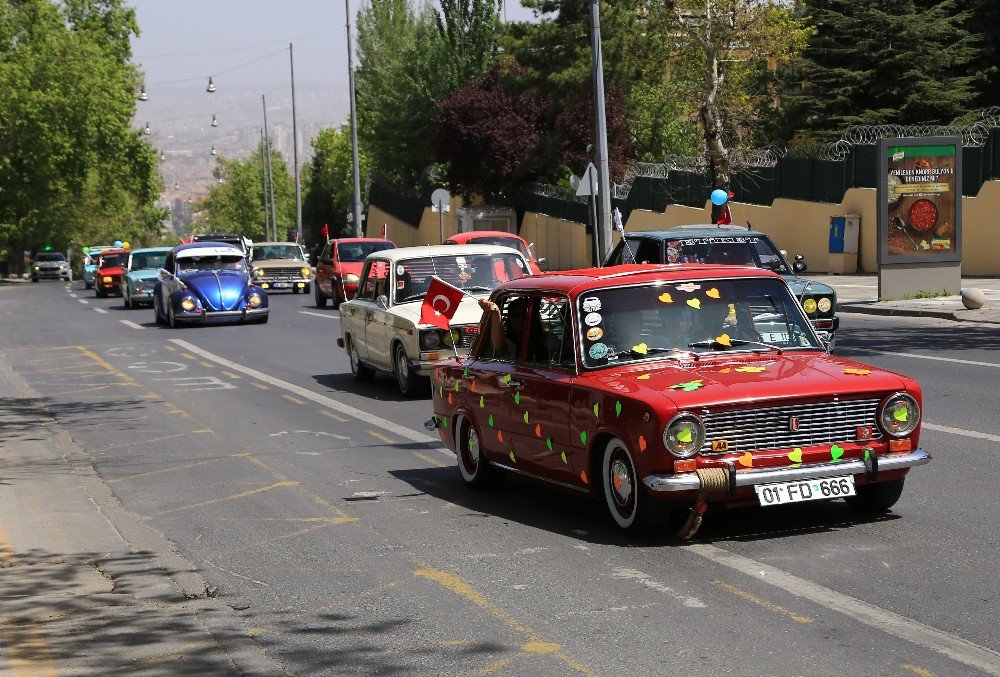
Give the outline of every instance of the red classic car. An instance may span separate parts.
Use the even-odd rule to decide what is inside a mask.
[[[528,260],[532,275],[541,274],[540,264],[545,264],[545,258],[537,259],[532,247],[522,238],[515,234],[502,231],[473,231],[455,234],[447,239],[443,244],[481,244],[501,246],[506,246],[520,251]]]
[[[100,297],[105,297],[111,294],[120,294],[122,277],[124,268],[127,264],[129,251],[124,249],[109,249],[99,253],[97,259],[97,269],[94,280],[95,296]]]
[[[689,536],[710,502],[769,506],[840,496],[859,511],[886,511],[899,500],[908,468],[929,462],[930,455],[918,447],[922,398],[919,384],[906,376],[829,355],[785,282],[773,272],[733,266],[629,265],[526,277],[502,284],[491,297],[496,306],[486,313],[468,359],[442,361],[433,377],[433,417],[426,422],[457,455],[460,474],[468,485],[482,485],[500,472],[518,474],[562,489],[602,497],[618,527],[633,531],[663,524],[671,508],[687,508]]]
[[[374,238],[341,238],[328,241],[318,259],[316,267],[316,278],[314,284],[314,298],[316,307],[323,308],[330,299],[334,308],[338,308],[341,302],[353,299],[357,292],[360,273],[366,257],[371,253],[395,248],[395,244],[386,239]]]

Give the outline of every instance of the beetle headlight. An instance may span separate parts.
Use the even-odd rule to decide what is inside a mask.
[[[196,307],[196,303],[194,299],[190,297],[184,297],[181,302],[181,308],[185,311],[189,312],[194,310]]]
[[[698,452],[704,444],[705,434],[704,427],[700,419],[692,413],[681,413],[670,420],[664,429],[663,436],[664,445],[669,453],[680,458],[688,458]]]
[[[355,274],[347,274],[344,278],[344,282],[351,284],[355,284],[359,282],[359,276]]]
[[[254,293],[248,297],[248,303],[252,308],[256,308],[260,307],[263,301],[262,297],[258,294]]]
[[[903,393],[897,393],[886,400],[879,413],[879,422],[882,429],[888,434],[894,437],[904,437],[912,433],[920,422],[920,409],[913,397]]]
[[[802,303],[804,311],[808,314],[812,314],[816,312],[817,308],[817,303],[815,299],[811,298],[807,298]]]
[[[817,306],[820,312],[825,313],[831,312],[832,304],[832,300],[828,297],[821,297],[818,302]]]
[[[421,348],[425,350],[433,350],[439,348],[441,344],[441,336],[439,332],[435,330],[422,331],[420,337]]]
[[[307,278],[309,278],[311,274],[311,269],[307,267],[303,267],[300,272],[301,272],[302,277]]]

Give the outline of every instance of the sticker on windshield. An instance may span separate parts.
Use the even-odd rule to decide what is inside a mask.
[[[594,343],[589,349],[588,353],[591,359],[596,360],[604,359],[608,354],[609,350],[607,345],[603,343]]]
[[[525,268],[525,264],[523,260],[519,258],[515,258],[516,265],[522,270],[526,269]]]
[[[599,325],[603,319],[600,313],[592,312],[585,316],[584,322],[587,326],[592,327]]]
[[[680,252],[677,248],[673,247],[667,247],[667,262],[672,264],[679,262]]]
[[[603,329],[595,326],[587,330],[586,334],[586,338],[590,341],[596,341],[602,338],[604,334]]]
[[[676,288],[681,291],[689,292],[693,292],[697,290],[701,289],[701,285],[699,285],[692,283],[685,283],[687,284],[678,285]]]
[[[465,257],[464,256],[460,256],[456,258],[456,262],[459,267],[465,267],[467,266],[467,262]]]
[[[399,290],[403,289],[406,285],[406,281],[404,280],[397,280],[396,285],[396,289]]]
[[[602,308],[602,304],[600,299],[596,297],[588,297],[583,300],[583,310],[588,313],[600,311]]]
[[[405,275],[405,269],[403,265],[399,263],[396,268],[396,275],[401,276]]]

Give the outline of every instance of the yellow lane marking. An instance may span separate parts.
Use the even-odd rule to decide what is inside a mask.
[[[415,456],[428,463],[437,467],[447,467],[447,464],[420,452],[414,452]]]
[[[0,523],[0,565],[8,563],[14,556],[14,551],[10,543],[5,529],[2,523]]]
[[[193,355],[189,353],[181,351],[181,356],[185,358],[194,361],[198,359]]]
[[[130,383],[134,383],[134,380],[126,374],[118,370],[108,362],[84,346],[76,346],[76,349],[82,354],[88,357],[111,373],[121,378]]]
[[[768,601],[760,598],[729,583],[716,579],[711,583],[725,590],[752,603],[767,609],[773,612],[787,616],[793,620],[800,623],[813,623],[814,619],[805,616],[801,616],[785,608]]]
[[[104,390],[111,388],[124,387],[140,387],[136,383],[115,383],[113,384],[108,384],[86,388],[51,393],[47,392],[41,393],[47,397],[56,397],[74,394],[84,394]],[[120,397],[116,394],[102,395],[102,397]]]
[[[320,414],[327,416],[337,421],[343,423],[347,423],[351,420],[334,413],[327,410],[319,410]]]
[[[47,364],[57,360],[78,359],[80,355],[76,354],[67,354],[69,355],[54,356],[41,359],[26,360],[22,363],[26,365],[35,364]]]
[[[264,390],[268,390],[271,388],[270,387],[261,383],[255,381],[251,381],[250,384],[251,385],[259,389]]]
[[[301,491],[311,500],[319,505],[332,512],[339,518],[351,518],[356,519],[348,513],[333,505],[325,499],[318,495],[302,487]],[[238,454],[234,454],[234,457],[243,458],[263,469],[268,471],[277,479],[283,482],[288,482],[289,480],[283,473],[271,468],[262,461],[249,453],[242,453]],[[295,481],[296,486],[301,484]]]
[[[25,626],[7,626],[3,631],[7,646],[7,655],[12,677],[53,677],[57,675],[56,667],[42,633],[37,627],[30,625]]]
[[[373,437],[378,440],[384,443],[389,444],[395,444],[395,440],[392,439],[375,431],[369,430],[367,432]]]
[[[235,372],[227,371],[223,370],[221,373],[230,378],[236,380],[241,379],[242,377],[234,373]]]
[[[265,632],[265,628],[259,627],[255,627],[247,630],[247,633],[251,636],[259,635]]]
[[[910,664],[902,664],[903,668],[920,676],[921,677],[937,677],[936,673],[914,665]]]
[[[178,466],[171,467],[123,477],[105,480],[105,484],[112,484],[160,474],[175,472],[190,468],[195,467],[214,462],[214,460],[206,460]]]
[[[235,494],[220,498],[203,501],[195,504],[174,508],[153,514],[157,516],[192,510],[212,505],[231,500],[236,500],[280,488],[287,487],[300,486],[299,482],[284,481],[267,486]]]
[[[176,434],[166,435],[140,441],[130,440],[125,442],[112,444],[104,447],[94,449],[94,451],[106,451],[117,448],[124,447],[137,447],[183,437],[184,437],[190,433],[180,433]]]
[[[334,525],[358,521],[360,518],[352,517],[342,517],[338,518],[324,518],[324,523],[303,528],[297,531],[285,533],[241,545],[235,548],[219,552],[213,555],[213,559],[218,559],[228,557],[235,555],[244,555],[250,550],[284,540],[295,538],[320,530],[328,528]]]
[[[207,639],[206,641],[190,644],[176,651],[143,659],[134,660],[129,663],[129,670],[140,670],[180,660],[191,654],[219,648],[219,645],[215,642]]]
[[[486,666],[473,674],[477,675],[489,675],[505,668],[513,662],[509,659],[502,659]]]
[[[458,575],[428,567],[414,571],[414,576],[425,578],[439,584],[504,622],[510,628],[530,640],[521,647],[526,651],[541,654],[552,655],[577,672],[590,676],[597,676],[596,672],[577,662],[561,651],[561,645],[545,642],[532,630],[524,626],[490,601]]]
[[[213,434],[214,436],[215,432],[214,429],[208,428],[204,429],[194,430],[190,432],[193,434]]]
[[[282,398],[283,398],[296,404],[305,404],[305,401],[299,399],[287,394],[282,394]]]
[[[204,367],[209,368],[215,368],[215,364],[205,361],[199,361],[199,364]]]

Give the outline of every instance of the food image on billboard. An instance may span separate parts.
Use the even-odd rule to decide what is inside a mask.
[[[888,174],[885,192],[888,210],[887,228],[884,235],[887,239],[886,253],[890,256],[920,256],[955,255],[958,251],[958,202],[961,193],[957,183],[958,155],[956,145],[887,145]]]

